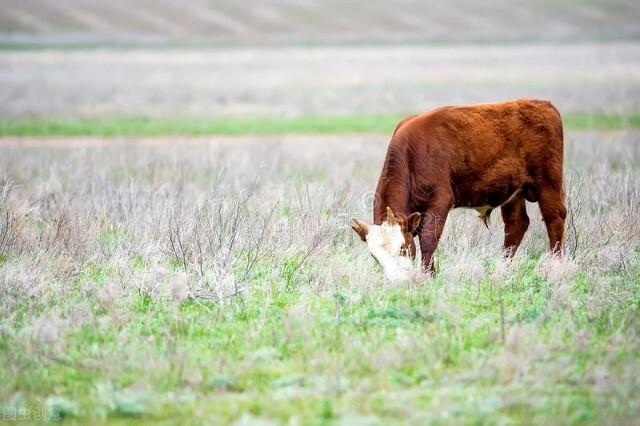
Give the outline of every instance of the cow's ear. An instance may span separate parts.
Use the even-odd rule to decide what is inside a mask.
[[[355,218],[353,218],[352,221],[351,226],[354,231],[358,234],[361,239],[361,240],[366,242],[366,238],[369,231],[369,225],[365,222]]]
[[[395,215],[390,207],[387,207],[386,209],[387,219],[386,217],[386,222],[391,225],[395,225],[397,222]]]
[[[407,217],[406,222],[406,232],[411,234],[415,236],[417,233],[420,227],[421,221],[421,214],[417,212],[413,213]]]

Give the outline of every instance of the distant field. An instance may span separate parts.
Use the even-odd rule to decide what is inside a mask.
[[[405,115],[363,115],[320,117],[277,118],[273,117],[253,118],[196,118],[192,117],[156,118],[125,118],[46,120],[24,120],[0,121],[0,136],[62,136],[139,137],[177,135],[189,136],[206,135],[265,135],[298,134],[391,133],[397,124]],[[623,116],[619,115],[573,114],[565,114],[563,118],[564,128],[572,130],[614,130],[640,128],[640,115]]]
[[[388,135],[313,135],[129,139],[5,138],[0,145],[0,406],[17,410],[33,422],[38,414],[79,423],[109,423],[377,425],[400,424],[635,424],[640,413],[640,131],[628,130],[611,132],[566,132],[566,185],[569,202],[567,258],[553,259],[546,256],[546,234],[536,205],[528,205],[532,225],[513,263],[501,261],[502,225],[499,212],[493,213],[488,231],[472,211],[456,210],[450,215],[436,259],[436,277],[403,284],[383,281],[380,269],[348,225],[350,217],[371,217],[371,196],[388,142]]]
[[[565,114],[629,116],[640,112],[640,42],[595,43],[523,45],[404,46],[243,48],[140,50],[72,50],[0,51],[0,117],[3,122],[19,119],[59,119],[134,117],[162,118],[219,117],[243,119],[255,117],[271,117],[278,121],[290,117],[383,116],[425,111],[443,105],[489,102],[522,97],[548,98]]]
[[[638,2],[631,0],[586,1],[580,0],[563,0],[559,1],[531,0],[514,3],[508,0],[452,0],[445,3],[433,0],[408,0],[392,3],[382,0],[358,0],[345,2],[337,0],[271,0],[267,2],[251,2],[250,6],[231,0],[192,0],[187,3],[171,0],[113,0],[109,1],[63,0],[0,0],[0,41],[10,46],[64,46],[118,44],[150,44],[157,45],[183,43],[208,44],[349,43],[384,42],[455,42],[466,41],[503,42],[565,40],[620,40],[639,36],[638,20],[640,13]]]

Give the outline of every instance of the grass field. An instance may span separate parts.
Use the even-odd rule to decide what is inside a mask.
[[[0,423],[133,424],[295,425],[496,424],[638,425],[640,415],[640,3],[632,0],[421,1],[387,1],[275,0],[245,4],[230,0],[110,0],[0,0]],[[549,257],[546,231],[536,204],[527,204],[531,224],[518,254],[509,262],[502,257],[503,223],[495,210],[487,230],[472,210],[452,210],[435,256],[437,274],[401,283],[389,282],[349,225],[351,217],[370,219],[373,195],[391,133],[401,117],[443,106],[526,98],[550,99],[562,114],[565,128],[565,184],[569,213],[564,257]]]
[[[637,2],[630,0],[609,0],[605,2],[574,0],[555,2],[532,0],[518,4],[516,13],[510,12],[514,6],[507,0],[487,0],[480,4],[472,0],[458,0],[444,4],[433,1],[404,0],[393,7],[383,0],[352,0],[348,4],[335,0],[306,0],[302,1],[274,0],[247,9],[230,0],[192,0],[187,7],[173,1],[139,1],[112,0],[107,4],[82,0],[59,0],[52,4],[46,0],[0,0],[0,41],[9,46],[68,47],[112,44],[146,46],[180,43],[230,45],[246,44],[339,43],[449,42],[479,40],[486,42],[536,40],[573,40],[594,39],[607,40],[639,36],[636,18],[640,12]]]
[[[226,118],[204,118],[184,117],[162,118],[97,118],[44,120],[40,119],[24,120],[0,121],[0,136],[91,136],[110,137],[125,136],[130,137],[180,135],[261,135],[306,134],[375,133],[391,133],[399,121],[410,114],[395,114],[393,115],[353,115],[320,117],[316,116],[289,118],[261,117],[247,118],[230,117]],[[565,128],[572,130],[608,130],[640,128],[640,115],[604,115],[584,114],[567,114],[563,117]]]
[[[113,121],[120,118],[143,117],[166,122],[187,120],[186,124],[205,119],[216,122],[222,119],[253,120],[267,117],[273,122],[312,117],[395,116],[424,111],[444,105],[490,102],[523,97],[550,99],[568,119],[572,115],[630,117],[640,112],[640,42],[628,42],[434,46],[430,45],[254,48],[128,49],[0,51],[0,121],[70,121],[85,119]]]
[[[289,136],[126,139],[2,139],[0,152],[0,401],[33,422],[38,413],[72,422],[237,424],[530,424],[634,424],[640,414],[640,216],[640,132],[632,130],[567,131],[566,172],[570,211],[566,259],[553,259],[546,254],[546,237],[536,205],[529,205],[532,224],[520,252],[510,264],[500,259],[501,221],[495,213],[488,232],[472,212],[453,211],[437,254],[436,277],[406,284],[385,282],[377,265],[348,226],[350,216],[369,217],[372,192],[386,147],[388,135]]]

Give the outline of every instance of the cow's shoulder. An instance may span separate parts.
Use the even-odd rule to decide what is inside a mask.
[[[399,121],[394,130],[393,135],[396,135],[401,128],[406,124],[418,116],[417,114],[413,114],[404,118],[400,121]]]
[[[453,107],[446,106],[419,114],[411,115],[401,120],[397,125],[393,135],[399,137],[393,139],[406,140],[408,134],[416,135],[435,126],[437,124],[442,121]]]

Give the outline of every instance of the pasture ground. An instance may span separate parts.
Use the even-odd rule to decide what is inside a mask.
[[[570,209],[566,258],[554,259],[546,255],[546,237],[536,205],[528,205],[532,223],[521,250],[510,264],[500,259],[501,220],[495,211],[488,232],[471,211],[453,211],[436,256],[438,274],[405,285],[383,281],[380,270],[348,225],[350,216],[370,217],[371,198],[388,139],[386,134],[149,138],[2,138],[0,151],[0,402],[33,423],[38,415],[80,423],[311,424],[634,424],[640,416],[640,133],[630,127],[611,130],[566,132],[566,183]]]
[[[260,117],[282,120],[302,117],[373,116],[405,115],[445,105],[490,102],[521,97],[551,99],[564,115],[583,114],[627,117],[640,112],[640,44],[636,41],[623,42],[431,46],[427,45],[375,46],[336,46],[261,48],[122,49],[104,48],[85,50],[42,49],[21,51],[0,50],[0,121],[27,120],[57,121],[61,120],[150,118],[166,120],[179,119],[242,119]]]
[[[513,14],[505,14],[502,0],[441,5],[416,1],[418,14],[389,9],[378,1],[344,11],[348,19],[335,21],[334,2],[272,2],[272,9],[254,16],[234,7],[207,10],[205,1],[178,15],[175,2],[125,2],[91,2],[71,0],[60,2],[6,0],[0,11],[1,38],[11,49],[0,49],[0,402],[2,421],[63,419],[70,423],[261,424],[637,424],[640,413],[640,45],[637,41],[637,2],[527,2]],[[372,197],[391,130],[401,116],[443,105],[495,101],[518,97],[550,98],[566,118],[565,172],[569,211],[565,258],[548,258],[546,234],[536,205],[528,205],[532,224],[519,253],[509,264],[501,259],[502,223],[496,211],[487,231],[472,211],[452,211],[436,256],[438,274],[406,284],[384,282],[379,268],[348,226],[351,216],[370,218]],[[281,45],[249,46],[241,33],[236,45],[130,48],[101,43],[128,32],[151,38],[163,31],[188,40],[213,27],[201,20],[252,30],[246,41],[288,35]],[[437,45],[408,44],[362,45],[343,43],[355,15],[367,40],[388,39],[402,27],[434,39],[451,33],[450,27],[467,28],[461,39]],[[285,46],[286,41],[307,33],[318,45]],[[30,40],[63,45],[85,40],[84,48],[29,46]],[[502,44],[457,44],[478,35]],[[312,38],[336,33],[343,44]],[[531,44],[542,32],[556,43]]]

